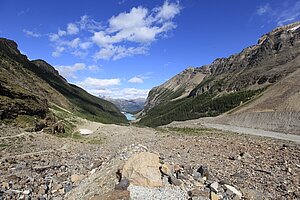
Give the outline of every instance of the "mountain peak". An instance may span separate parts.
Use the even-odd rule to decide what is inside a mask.
[[[0,38],[0,50],[11,56],[12,56],[16,57],[17,56],[23,60],[25,60],[28,58],[24,55],[22,55],[18,48],[18,46],[16,42],[15,41],[4,38]]]

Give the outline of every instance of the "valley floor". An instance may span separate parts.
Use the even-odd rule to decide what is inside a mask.
[[[172,164],[199,166],[203,165],[208,166],[212,179],[229,183],[239,189],[251,189],[264,194],[267,199],[300,199],[300,147],[299,143],[258,136],[241,134],[202,127],[193,128],[173,127],[164,127],[155,129],[130,126],[107,125],[91,122],[86,122],[77,129],[90,130],[94,133],[80,136],[76,135],[65,138],[40,132],[24,133],[23,130],[0,124],[0,182],[1,186],[0,193],[0,199],[9,199],[33,197],[31,199],[63,199],[67,197],[71,199],[85,195],[90,197],[97,194],[103,194],[104,188],[90,186],[88,191],[83,190],[82,183],[86,183],[84,180],[92,176],[98,176],[97,171],[101,170],[102,177],[103,166],[117,155],[119,156],[130,147],[137,145],[147,148],[150,152],[156,152],[166,162]],[[107,169],[107,173],[117,173]],[[249,155],[244,158],[239,155]]]

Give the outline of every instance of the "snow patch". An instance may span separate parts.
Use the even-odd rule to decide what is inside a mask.
[[[300,26],[300,25],[297,26],[289,29],[290,31],[294,31],[298,29]]]
[[[93,131],[88,129],[79,129],[79,132],[83,135],[88,135],[93,133]]]

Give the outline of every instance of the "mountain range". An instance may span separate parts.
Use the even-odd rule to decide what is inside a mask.
[[[84,90],[75,85],[69,83],[59,74],[57,70],[45,61],[41,60],[34,60],[30,61],[26,56],[21,54],[16,43],[14,41],[3,38],[0,38],[0,62],[1,66],[0,71],[0,116],[1,120],[8,120],[17,121],[31,116],[37,123],[41,120],[50,118],[54,122],[55,120],[49,108],[58,108],[65,109],[81,117],[95,121],[106,123],[126,123],[126,119],[114,104],[89,94]]]
[[[261,37],[256,45],[251,46],[244,49],[239,53],[232,55],[227,58],[219,58],[210,64],[199,67],[190,67],[159,86],[154,88],[149,92],[144,109],[140,115],[140,124],[151,126],[158,126],[167,124],[173,121],[179,121],[206,117],[223,116],[214,119],[219,122],[249,127],[296,132],[300,129],[299,101],[300,93],[299,85],[300,77],[300,21],[286,26],[279,27]]]
[[[144,106],[146,100],[144,98],[130,99],[129,100],[125,99],[117,99],[106,97],[104,97],[102,98],[108,101],[109,101],[118,107],[121,112],[125,112],[129,113],[134,114],[142,110],[143,110]]]

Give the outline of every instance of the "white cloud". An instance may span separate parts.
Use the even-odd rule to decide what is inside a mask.
[[[133,77],[127,81],[130,83],[142,83],[145,81],[141,78],[136,76],[134,77]]]
[[[89,67],[88,65],[88,69],[91,71],[95,71],[94,72],[100,71],[100,67],[96,65],[90,65]]]
[[[166,0],[162,6],[156,9],[158,12],[157,16],[155,16],[159,19],[161,19],[168,20],[174,18],[176,15],[180,13],[181,8],[179,4],[179,2],[175,3],[170,3],[167,1]]]
[[[72,23],[69,23],[67,26],[67,33],[70,35],[74,35],[78,33],[79,31],[79,29],[76,24]]]
[[[117,60],[122,58],[140,54],[145,54],[147,51],[146,47],[132,47],[126,48],[123,46],[115,46],[111,45],[100,49],[94,56],[94,59],[98,60],[99,59],[108,60],[112,59],[113,60]]]
[[[85,50],[91,48],[93,44],[92,42],[84,42],[79,44],[80,48],[84,49]]]
[[[89,77],[84,80],[80,82],[77,82],[76,84],[88,90],[96,90],[106,88],[106,87],[119,85],[121,84],[121,80],[119,78],[107,79],[100,79]]]
[[[59,57],[61,54],[65,49],[64,47],[59,46],[58,45],[53,53],[52,51],[52,56],[55,57]]]
[[[89,52],[85,51],[76,50],[70,53],[76,57],[83,59],[84,58],[89,54],[87,53]]]
[[[113,16],[105,23],[97,22],[87,15],[81,16],[79,21],[68,23],[65,29],[60,29],[55,33],[49,33],[49,39],[55,47],[63,47],[64,51],[72,54],[77,57],[83,58],[88,55],[91,47],[95,44],[100,48],[92,53],[95,60],[101,59],[106,60],[117,60],[126,57],[142,54],[147,54],[151,43],[161,38],[166,38],[168,31],[176,28],[175,22],[173,21],[174,17],[180,13],[181,7],[178,2],[172,3],[165,1],[164,4],[151,10],[141,6],[132,8],[127,12],[122,12]],[[71,38],[76,35],[80,35],[81,31],[92,33],[90,37],[85,36],[85,38]],[[61,52],[56,50],[53,54],[57,57]]]
[[[63,65],[61,66],[53,66],[59,71],[60,75],[61,75],[66,78],[70,78],[75,79],[77,78],[75,74],[78,71],[82,70],[86,68],[86,65],[83,63],[75,63],[75,64],[71,66],[67,66]]]
[[[100,67],[96,65],[87,65],[83,63],[76,63],[73,65],[59,65],[53,66],[59,71],[60,75],[61,75],[66,78],[77,79],[76,72],[84,70],[88,70],[94,72],[100,71]]]
[[[91,32],[93,32],[98,31],[103,29],[103,27],[101,23],[102,22],[98,22],[92,19],[91,18],[91,17],[87,15],[84,15],[80,17],[80,21],[76,22],[80,28],[80,30],[85,30]]]
[[[107,60],[111,59],[116,60],[121,58],[138,54],[146,54],[148,49],[147,47],[160,36],[166,34],[170,30],[176,28],[176,24],[172,20],[175,16],[179,14],[181,8],[178,2],[176,3],[170,3],[167,1],[160,7],[158,7],[150,11],[146,8],[142,7],[134,7],[128,12],[124,12],[112,17],[108,21],[108,27],[104,30],[95,32],[91,40],[101,48],[94,56],[97,59],[102,59]],[[132,45],[133,42],[137,45]]]
[[[35,37],[36,38],[41,37],[41,34],[36,32],[31,31],[24,29],[23,28],[23,32],[27,35],[25,36],[31,37]]]
[[[268,21],[273,22],[274,22],[279,26],[294,22],[300,19],[300,1],[296,1],[292,2],[293,1],[287,1],[277,5],[273,4],[272,5],[268,3],[261,6],[256,10],[256,15],[262,17]]]
[[[149,79],[151,74],[153,74],[153,72],[149,72],[145,74],[142,74],[135,76],[128,80],[129,83],[143,83],[145,79]]]
[[[271,8],[269,3],[267,3],[267,4],[259,6],[256,11],[256,14],[260,16],[265,14],[271,12],[272,9]]]

